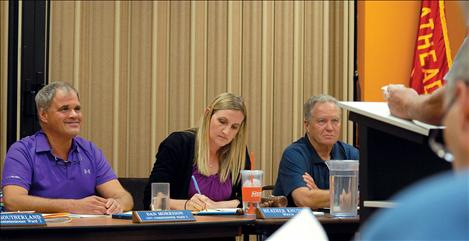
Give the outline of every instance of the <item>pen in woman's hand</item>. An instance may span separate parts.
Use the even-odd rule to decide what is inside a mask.
[[[199,193],[197,194],[201,194],[201,192],[197,182],[193,174],[192,176],[192,178],[196,191]]]

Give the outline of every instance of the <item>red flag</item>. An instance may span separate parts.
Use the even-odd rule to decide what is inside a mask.
[[[443,77],[448,71],[452,63],[449,44],[444,7],[444,0],[434,1],[436,0],[422,0],[418,32],[415,47],[415,51],[413,65],[410,82],[410,86],[420,94],[426,94],[431,93],[445,84]]]

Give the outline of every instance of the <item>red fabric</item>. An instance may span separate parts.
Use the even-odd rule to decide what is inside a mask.
[[[443,1],[422,0],[420,20],[415,47],[415,51],[413,65],[410,82],[410,86],[420,94],[427,94],[431,93],[445,84],[443,77],[447,72],[451,63],[451,55],[449,51],[449,44],[447,36],[446,23],[444,11],[444,5]]]

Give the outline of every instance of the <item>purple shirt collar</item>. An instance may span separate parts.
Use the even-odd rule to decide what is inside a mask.
[[[42,130],[41,130],[37,133],[35,142],[36,148],[36,153],[46,152],[50,152],[51,155],[55,157],[52,152],[52,150],[47,137],[46,133]],[[78,137],[74,137],[72,140],[72,145],[70,150],[69,153],[75,152],[80,152],[77,143],[76,138]],[[78,161],[79,163],[79,159],[73,158],[71,160],[67,160],[73,162]]]

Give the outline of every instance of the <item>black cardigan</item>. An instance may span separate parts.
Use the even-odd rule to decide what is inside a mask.
[[[151,197],[151,183],[156,182],[166,182],[170,183],[170,197],[173,199],[188,199],[188,190],[192,173],[193,162],[195,149],[195,132],[191,131],[181,131],[171,133],[160,145],[157,153],[155,162],[147,184],[144,191],[144,201],[143,199],[144,208],[149,209]],[[241,178],[239,177],[238,181],[233,185],[231,199],[236,199],[241,200]],[[245,169],[250,169],[250,162],[248,152],[246,149],[246,158]]]

